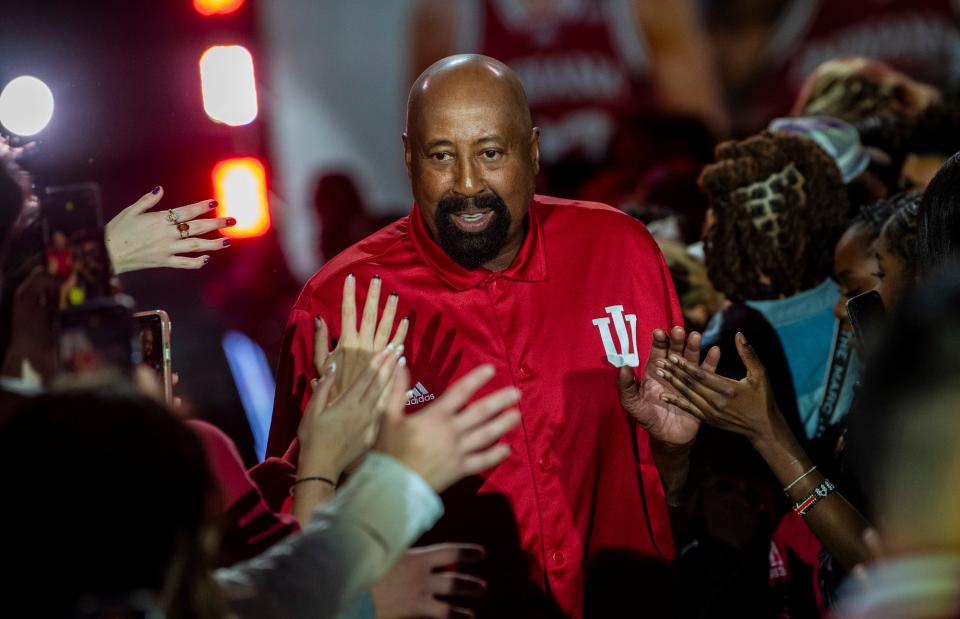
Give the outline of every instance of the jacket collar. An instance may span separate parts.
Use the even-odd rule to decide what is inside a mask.
[[[453,261],[433,239],[426,226],[419,206],[415,203],[410,215],[410,233],[413,243],[424,262],[448,285],[455,290],[464,290],[475,287],[486,281],[502,277],[518,281],[544,281],[547,277],[545,250],[539,211],[541,207],[534,196],[527,213],[527,232],[520,249],[512,264],[504,271],[495,273],[485,268],[468,269]]]

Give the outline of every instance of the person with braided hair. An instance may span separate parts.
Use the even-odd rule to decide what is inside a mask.
[[[716,150],[717,162],[704,168],[699,184],[710,200],[713,223],[705,234],[705,257],[711,281],[733,304],[715,316],[703,337],[712,344],[732,346],[736,330],[745,331],[773,376],[786,374],[790,380],[774,381],[780,401],[793,388],[795,403],[782,402],[785,411],[797,411],[792,423],[799,436],[814,437],[824,428],[820,418],[833,419],[850,405],[852,386],[847,370],[851,356],[847,338],[832,313],[839,291],[831,276],[834,248],[846,221],[848,199],[841,175],[832,158],[812,140],[796,135],[764,132],[742,141],[721,143]],[[728,366],[726,375],[739,378],[744,371],[741,365]],[[767,346],[769,338],[762,323],[767,323],[777,335]]]

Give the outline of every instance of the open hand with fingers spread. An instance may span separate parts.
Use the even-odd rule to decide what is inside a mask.
[[[208,213],[217,206],[216,201],[208,200],[164,211],[147,212],[159,203],[163,196],[163,189],[159,186],[122,211],[107,224],[105,230],[105,242],[116,274],[133,271],[161,267],[188,269],[199,269],[209,262],[208,252],[217,251],[229,246],[230,240],[225,238],[209,239],[196,238],[236,224],[233,218],[197,218]],[[190,257],[179,255],[205,253],[205,255]]]
[[[661,330],[654,330],[651,351],[640,384],[635,380],[632,368],[622,367],[617,380],[622,405],[631,415],[653,438],[668,446],[683,446],[693,442],[700,424],[699,418],[692,416],[662,396],[672,390],[670,383],[656,373],[656,364],[670,356],[680,356],[693,365],[699,364],[701,336],[696,332],[691,332],[688,337],[683,327],[673,327],[669,336]],[[714,347],[709,350],[701,367],[710,372],[714,371],[720,358],[720,348]]]
[[[475,544],[446,543],[412,549],[406,552],[386,575],[374,585],[372,591],[378,619],[403,619],[411,617],[425,617],[443,619],[454,617],[468,618],[475,616],[471,610],[455,606],[434,597],[440,595],[463,597],[481,597],[486,591],[486,582],[474,576],[444,569],[450,565],[480,562],[485,554],[484,547]]]
[[[314,361],[319,377],[330,364],[336,364],[338,371],[331,389],[331,398],[335,398],[352,383],[373,355],[385,349],[388,344],[399,347],[406,337],[409,321],[404,317],[393,331],[399,299],[396,293],[390,294],[384,306],[383,314],[379,315],[379,303],[381,295],[382,281],[379,276],[374,276],[370,282],[359,325],[357,324],[356,277],[351,273],[345,278],[341,306],[341,331],[336,348],[331,352],[329,346],[329,336],[327,326],[319,317],[315,334]]]
[[[675,393],[664,392],[661,396],[665,402],[677,407],[708,424],[743,435],[755,443],[773,438],[775,434],[785,423],[779,411],[764,367],[742,334],[738,333],[735,338],[737,350],[747,370],[747,376],[738,382],[715,374],[712,368],[698,366],[679,355],[671,353],[666,359],[658,359],[655,363],[655,371],[660,379],[667,382],[675,389]]]
[[[520,393],[514,386],[500,389],[466,406],[469,399],[493,377],[495,371],[491,365],[481,365],[455,383],[438,399],[417,413],[410,415],[404,414],[404,402],[409,373],[401,367],[397,374],[404,379],[395,383],[383,417],[375,448],[394,457],[415,471],[437,492],[441,492],[460,479],[481,472],[502,462],[511,453],[508,445],[495,442],[521,421],[519,411],[511,407],[519,401]]]

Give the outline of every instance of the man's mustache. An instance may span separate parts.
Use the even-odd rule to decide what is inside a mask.
[[[491,193],[478,196],[467,197],[459,196],[449,196],[442,199],[438,202],[438,212],[445,215],[456,214],[472,209],[479,210],[498,210],[507,207],[499,196]]]

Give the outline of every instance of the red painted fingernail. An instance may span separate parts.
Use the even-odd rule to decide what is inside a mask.
[[[160,186],[156,186],[151,192],[152,194],[157,195],[161,191],[161,187]]]
[[[236,225],[237,222],[235,218],[231,217],[227,217],[226,220],[226,225],[228,226],[232,226]]]
[[[373,279],[378,280],[380,279],[380,276],[378,274],[374,274],[376,275],[373,275]]]
[[[205,264],[209,263],[210,259],[210,256],[203,256],[202,259],[203,264]]]
[[[398,297],[398,293],[396,291],[392,291],[394,292],[391,292],[391,296],[394,297]]]
[[[217,207],[218,206],[218,202],[216,200],[212,200],[208,202],[208,207],[211,209],[213,209]]]
[[[227,238],[223,239],[222,244],[225,247],[227,247],[231,245],[231,243],[230,239],[225,239]]]

